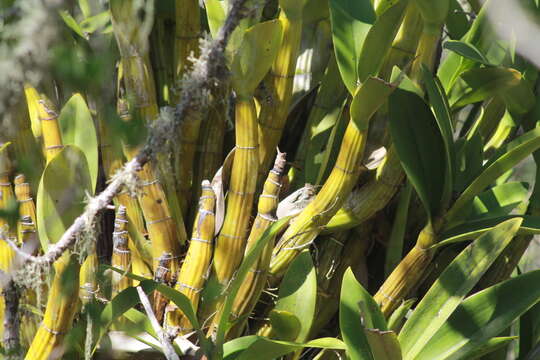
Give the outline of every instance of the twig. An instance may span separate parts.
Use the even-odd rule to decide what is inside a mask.
[[[13,281],[9,281],[2,290],[5,303],[5,312],[3,321],[4,325],[3,345],[6,355],[6,359],[20,359],[19,322],[19,316],[18,312],[19,302],[19,293],[14,282]]]
[[[237,0],[232,2],[227,18],[216,39],[201,48],[201,57],[194,64],[193,70],[186,74],[183,82],[190,85],[182,88],[180,101],[176,108],[174,120],[168,121],[164,118],[158,118],[150,129],[149,135],[146,143],[139,153],[111,178],[109,185],[98,195],[90,199],[82,215],[78,217],[57,242],[42,256],[33,256],[26,253],[4,237],[2,240],[7,241],[24,262],[31,261],[40,264],[49,265],[55,262],[66,250],[74,245],[78,234],[91,225],[98,212],[106,208],[120,191],[128,179],[133,179],[139,170],[158,153],[164,151],[167,143],[173,139],[180,125],[184,120],[189,109],[196,108],[204,103],[206,95],[213,88],[227,77],[228,73],[225,66],[225,48],[232,33],[242,18],[248,14],[245,8],[246,0]]]
[[[160,340],[165,357],[169,360],[180,360],[174,349],[172,345],[159,323],[152,309],[150,302],[143,289],[139,286],[136,287],[137,291],[142,304],[146,312],[152,326],[157,335],[159,340]]]

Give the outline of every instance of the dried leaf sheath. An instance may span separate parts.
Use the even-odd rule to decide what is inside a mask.
[[[124,271],[129,272],[131,271],[131,252],[128,245],[129,241],[129,235],[127,229],[127,224],[128,222],[126,214],[126,208],[121,205],[118,209],[116,215],[113,236],[113,251],[111,261],[111,265]],[[132,280],[123,275],[113,271],[112,278],[112,290],[111,299],[123,290],[132,285]]]
[[[258,260],[254,263],[241,286],[232,308],[231,316],[235,319],[240,319],[240,322],[233,327],[232,333],[237,334],[241,332],[245,323],[246,318],[251,312],[259,299],[260,295],[266,284],[267,276],[274,243],[269,241]],[[258,207],[258,212],[251,229],[246,248],[246,254],[262,235],[277,219],[275,215],[279,201],[279,194],[281,187],[282,177],[285,165],[285,153],[279,152],[275,161],[273,169],[269,173],[267,178],[264,184],[263,191],[259,198]]]
[[[49,294],[47,305],[43,321],[25,357],[26,360],[47,360],[55,353],[57,357],[62,351],[63,341],[64,337],[71,326],[72,320],[77,308],[77,301],[73,301],[78,299],[79,281],[79,266],[76,257],[67,252],[54,264],[55,274]]]
[[[197,311],[200,295],[209,272],[212,258],[214,233],[215,227],[215,206],[216,198],[213,189],[208,181],[203,181],[202,186],[202,193],[199,202],[199,210],[194,223],[193,232],[188,251],[182,265],[178,279],[176,283],[176,289],[188,297],[192,304],[195,311]],[[171,311],[167,313],[167,320],[168,326],[179,328],[180,334],[184,334],[192,329],[190,322],[176,306],[172,303],[168,306]]]
[[[237,100],[236,109],[236,144],[229,189],[227,197],[226,213],[224,223],[219,235],[215,246],[214,261],[214,268],[219,282],[224,285],[228,283],[243,257],[257,179],[254,175],[258,167],[258,146],[255,107],[252,97]]]

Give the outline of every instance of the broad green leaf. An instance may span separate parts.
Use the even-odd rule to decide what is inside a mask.
[[[302,342],[306,340],[314,320],[316,306],[317,292],[317,280],[315,268],[309,250],[303,250],[295,259],[291,264],[284,276],[279,288],[278,299],[275,306],[275,310],[288,312],[297,318],[301,327],[297,337],[290,339],[298,342]]]
[[[444,231],[441,235],[442,240],[432,248],[436,248],[458,242],[460,242],[474,239],[486,232],[490,230],[498,224],[509,219],[518,217],[523,218],[523,221],[517,235],[531,235],[540,234],[540,217],[536,216],[508,215],[499,217],[480,219],[482,220],[471,221],[452,227]]]
[[[470,24],[466,15],[461,6],[457,0],[451,0],[449,12],[447,16],[446,23],[446,27],[448,34],[451,39],[461,39],[467,32],[470,28]]]
[[[350,93],[354,94],[359,80],[358,67],[362,47],[369,30],[376,19],[375,13],[369,0],[347,1],[349,0],[329,0],[330,16],[332,28],[332,34],[335,53],[342,79]]]
[[[399,0],[378,16],[375,22],[368,32],[361,49],[358,62],[358,79],[362,82],[369,76],[375,76],[379,71],[384,59],[390,48],[402,21],[407,4],[407,0]]]
[[[279,0],[279,5],[286,15],[289,20],[294,21],[299,21],[302,17],[305,5],[310,1],[308,0]]]
[[[469,297],[458,306],[451,316],[429,341],[415,360],[436,360],[441,359],[450,360],[465,359],[467,354],[482,346],[492,338],[512,324],[517,318],[540,300],[540,269],[523,274],[479,292]]]
[[[345,350],[345,345],[341,340],[334,338],[320,338],[304,343],[298,343],[275,340],[260,336],[248,336],[233,340],[234,344],[234,348],[225,344],[223,348],[228,347],[229,353],[225,353],[224,359],[229,360],[235,359],[244,360],[250,360],[254,359],[263,360],[273,360],[299,349],[311,347],[325,349],[334,349]],[[245,346],[245,350],[240,349],[241,346]]]
[[[368,77],[354,92],[354,93],[350,108],[350,116],[352,121],[360,131],[367,130],[371,118],[374,114],[387,100],[390,95],[396,88],[395,84],[386,82],[378,78],[372,77]]]
[[[302,325],[297,317],[292,313],[288,311],[283,310],[279,310],[273,309],[269,314],[269,320],[272,327],[272,332],[276,334],[276,337],[282,340],[289,341],[294,341],[298,336],[302,328]]]
[[[443,325],[457,307],[512,239],[522,221],[521,217],[503,222],[482,236],[471,244],[457,256],[434,283],[417,306],[412,315],[405,323],[399,335],[399,339],[405,359],[415,359],[432,337]]]
[[[227,1],[219,0],[204,0],[207,18],[210,31],[212,38],[216,38],[220,28],[221,28],[225,21],[226,15],[226,11]]]
[[[443,24],[447,16],[450,6],[450,0],[440,0],[436,1],[428,0],[413,0],[417,7],[421,15],[424,25],[424,31],[432,29],[436,31],[440,31],[439,27]]]
[[[448,40],[443,44],[443,48],[447,49],[456,53],[464,57],[469,59],[486,65],[490,65],[489,62],[481,52],[473,45],[462,41]]]
[[[147,316],[138,310],[134,308],[130,308],[122,315],[131,322],[137,324],[141,324],[146,332],[157,340],[158,337]]]
[[[427,104],[416,94],[398,88],[389,98],[389,122],[390,132],[400,160],[409,180],[418,194],[430,218],[439,212],[444,188],[446,165],[446,153],[443,140],[435,119]]]
[[[99,330],[98,337],[94,342],[96,348],[99,344],[100,340],[105,334],[113,323],[131,309],[132,310],[136,305],[140,303],[139,297],[137,291],[134,287],[128,287],[119,293],[109,302],[101,312],[99,316]],[[156,287],[156,283],[150,280],[143,280],[140,285],[147,295],[152,292]]]
[[[375,329],[365,329],[365,334],[373,354],[374,359],[379,360],[402,360],[402,354],[400,346],[395,332],[391,331],[382,331]]]
[[[239,96],[243,97],[247,97],[251,96],[270,68],[277,54],[282,38],[282,28],[279,20],[273,20],[254,25],[245,32],[242,43],[234,55],[231,67],[233,87]]]
[[[87,161],[92,182],[92,189],[91,194],[93,194],[96,187],[99,166],[98,149],[98,143],[96,129],[89,109],[81,94],[77,93],[72,96],[64,106],[61,111],[58,120],[62,135],[63,145],[74,145],[83,151]]]
[[[421,72],[424,85],[427,92],[430,104],[441,134],[444,143],[446,158],[446,164],[445,183],[442,198],[442,203],[446,206],[450,200],[453,188],[453,181],[455,174],[454,170],[456,158],[453,137],[454,130],[453,128],[449,104],[444,90],[438,79],[434,78],[430,70],[422,64]]]
[[[92,185],[86,158],[83,152],[75,146],[69,144],[49,162],[44,171],[38,188],[36,206],[38,233],[43,250],[47,250],[49,243],[57,242],[77,217],[83,213],[87,197],[87,193],[91,193]]]
[[[458,108],[473,103],[481,101],[496,95],[501,96],[504,100],[510,111],[521,114],[526,112],[534,106],[535,102],[535,98],[529,84],[523,78],[520,72],[514,69],[501,67],[491,67],[487,68],[479,68],[466,71],[460,77],[466,85],[465,88],[460,91],[459,95],[453,96],[450,101],[453,108]]]
[[[287,225],[291,217],[284,217],[267,229],[245,256],[236,273],[234,280],[230,283],[224,304],[223,305],[221,316],[219,320],[214,343],[220,353],[223,346],[226,331],[228,327],[229,316],[231,311],[234,300],[249,270],[253,264],[258,258],[267,243],[273,240],[278,233],[283,230],[283,227]]]
[[[495,337],[488,340],[482,345],[476,349],[468,353],[465,358],[470,360],[481,359],[485,359],[485,356],[497,350],[507,346],[519,337],[513,336],[508,337]]]
[[[345,271],[342,283],[339,310],[339,319],[341,335],[347,347],[347,356],[352,360],[374,360],[373,356],[366,336],[364,332],[364,327],[362,323],[362,311],[359,303],[364,297],[361,296],[366,292],[355,277],[350,268]]]
[[[483,170],[470,184],[463,192],[450,209],[445,216],[446,220],[451,220],[462,211],[467,204],[477,195],[485,189],[498,178],[511,169],[528,156],[540,147],[540,129],[535,129],[514,140],[515,145],[506,152],[491,163],[486,164]]]
[[[473,221],[482,219],[502,216],[507,215],[517,206],[526,201],[528,193],[528,187],[527,183],[517,182],[510,182],[495,186],[487,191],[483,192],[473,199],[471,212],[468,216],[468,219]]]
[[[412,306],[416,301],[416,299],[409,299],[402,302],[400,306],[395,310],[394,310],[392,314],[388,320],[388,329],[398,333],[402,326],[406,316]]]

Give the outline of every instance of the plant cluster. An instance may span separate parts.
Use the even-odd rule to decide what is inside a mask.
[[[518,24],[497,12],[506,0],[259,0],[80,0],[64,4],[39,0],[0,0],[0,68],[13,70],[0,84],[0,105],[4,130],[0,135],[0,312],[3,356],[8,359],[130,358],[116,337],[128,336],[168,359],[341,359],[362,360],[537,359],[540,355],[540,270],[518,266],[540,229],[540,142],[539,59],[532,56],[530,36],[523,29],[536,29],[540,14],[539,1],[523,0],[512,2],[527,24]],[[43,25],[43,42],[36,38],[39,24]]]

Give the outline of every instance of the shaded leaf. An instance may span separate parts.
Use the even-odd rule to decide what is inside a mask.
[[[274,309],[270,312],[269,317],[270,323],[272,327],[272,332],[276,334],[276,337],[282,340],[291,341],[297,338],[301,330],[302,325],[297,317],[292,313],[288,311],[282,310],[278,310]]]
[[[506,328],[521,315],[540,300],[540,289],[537,285],[540,280],[540,269],[513,278],[472,295],[456,308],[452,315],[426,345],[416,359],[421,360],[432,360],[443,359],[454,360],[466,358],[466,354],[482,346],[491,338],[497,335]]]
[[[400,345],[397,338],[396,333],[392,331],[382,331],[374,329],[365,329],[365,333],[372,352],[374,359],[379,360],[402,360],[402,355]]]
[[[463,41],[449,40],[443,44],[443,48],[450,50],[464,57],[469,59],[486,65],[490,65],[489,62],[481,52],[473,45]]]
[[[400,160],[409,180],[414,187],[427,211],[429,217],[436,215],[440,209],[441,201],[444,189],[444,179],[446,168],[446,153],[443,140],[435,119],[427,104],[417,95],[411,92],[398,89],[389,97],[389,119],[390,133]]]
[[[434,335],[444,324],[461,302],[463,298],[467,295],[511,240],[522,222],[522,218],[515,218],[502,223],[480,237],[459,254],[438,278],[417,306],[412,315],[406,322],[400,332],[399,337],[405,359],[415,359]]]
[[[78,92],[72,96],[64,106],[61,111],[58,120],[62,135],[63,145],[76,145],[85,155],[88,165],[92,182],[92,195],[95,189],[97,181],[99,164],[98,153],[98,142],[96,130],[91,114],[84,99]]]
[[[86,158],[83,152],[75,146],[69,144],[51,160],[45,169],[38,188],[36,205],[37,217],[37,225],[42,248],[46,250],[49,244],[58,241],[75,219],[83,213],[87,197],[87,193],[91,193],[92,185]]]
[[[275,306],[275,310],[288,312],[296,317],[301,327],[296,337],[290,339],[299,342],[305,341],[308,337],[315,314],[317,294],[317,279],[314,265],[309,250],[304,250],[293,261],[284,276],[279,288],[278,299]]]
[[[352,95],[355,91],[359,78],[358,67],[362,46],[370,28],[377,18],[369,0],[348,1],[346,0],[329,0],[330,16],[332,28],[332,34],[337,63],[343,80],[347,88]]]

